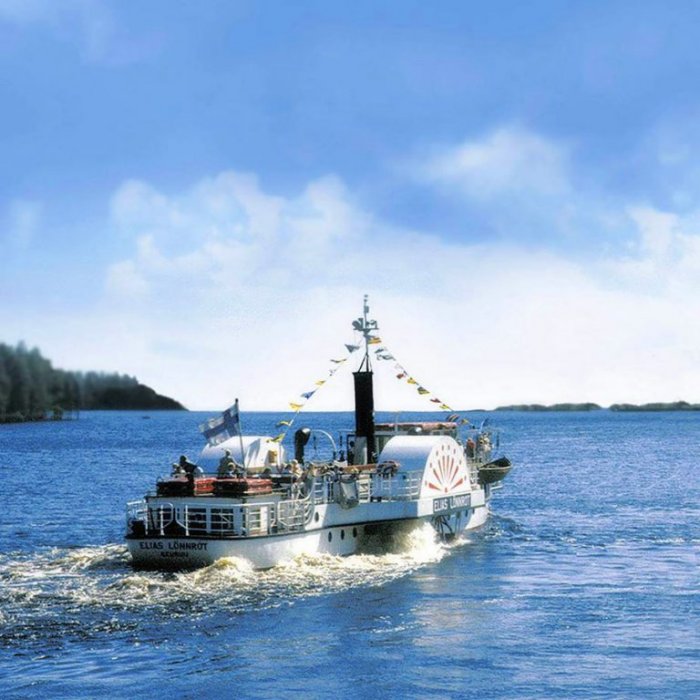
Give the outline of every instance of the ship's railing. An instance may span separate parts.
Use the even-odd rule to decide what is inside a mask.
[[[422,477],[422,472],[399,472],[395,474],[387,473],[361,473],[353,476],[357,482],[358,499],[360,503],[375,502],[373,501],[410,500],[417,499],[420,493]],[[315,480],[311,492],[311,498],[314,504],[331,503],[337,501],[337,490],[335,485],[340,477],[336,474],[331,473]],[[346,474],[343,479],[349,478]]]
[[[337,502],[339,498],[338,481],[341,477],[337,474],[331,473],[315,479],[306,496],[273,501],[227,504],[208,504],[205,500],[195,503],[174,504],[170,502],[158,500],[151,503],[144,501],[134,501],[127,504],[127,527],[131,533],[137,532],[132,525],[137,521],[144,535],[159,536],[175,535],[182,536],[249,537],[300,531],[311,521],[317,505]],[[342,480],[352,479],[357,483],[357,503],[415,500],[419,498],[422,479],[422,471],[412,471],[402,472],[396,473],[361,473],[353,476],[345,475]]]
[[[302,530],[311,519],[314,511],[314,505],[310,497],[290,500],[226,505],[191,504],[177,505],[167,502],[148,504],[144,501],[127,503],[127,521],[129,532],[135,532],[133,522],[141,522],[144,535],[159,535],[235,537],[250,537]]]
[[[420,471],[414,471],[402,472],[400,471],[394,475],[377,473],[373,474],[369,486],[369,500],[374,501],[401,501],[418,499],[420,494],[423,473]]]

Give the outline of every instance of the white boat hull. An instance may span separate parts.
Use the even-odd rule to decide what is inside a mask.
[[[467,512],[448,514],[441,522],[443,528],[438,528],[433,518],[420,518],[341,525],[273,536],[227,539],[182,537],[162,537],[128,538],[127,543],[135,567],[185,569],[210,565],[219,559],[236,557],[246,560],[256,569],[270,568],[305,554],[328,554],[336,556],[346,556],[354,554],[361,548],[364,537],[380,528],[389,531],[431,520],[441,535],[451,537],[482,526],[488,518],[488,508],[482,505]]]

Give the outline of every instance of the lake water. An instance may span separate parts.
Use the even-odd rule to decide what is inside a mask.
[[[196,457],[202,445],[196,425],[207,416],[195,413],[86,413],[73,422],[0,426],[0,697],[235,698],[689,698],[700,698],[700,413],[620,414],[601,412],[552,414],[498,413],[504,449],[516,466],[492,501],[492,518],[483,530],[447,547],[436,543],[429,528],[419,528],[389,549],[379,544],[364,554],[342,559],[325,556],[306,557],[263,573],[231,559],[195,572],[173,574],[134,572],[123,544],[124,502],[142,496],[182,452]],[[242,415],[248,433],[273,433],[276,414]],[[350,414],[308,414],[310,424],[334,429],[352,426]]]

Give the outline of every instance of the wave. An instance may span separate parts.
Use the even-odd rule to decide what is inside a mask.
[[[107,613],[125,613],[119,624],[140,624],[142,610],[169,617],[187,615],[194,617],[218,609],[236,612],[294,604],[298,599],[329,594],[360,586],[380,586],[407,575],[418,568],[440,561],[450,550],[464,541],[449,546],[439,542],[431,525],[423,523],[391,533],[378,533],[364,540],[360,553],[346,557],[323,554],[306,554],[266,571],[255,570],[245,559],[223,558],[211,565],[194,571],[172,572],[137,571],[132,568],[126,546],[114,544],[70,549],[54,549],[32,554],[17,552],[0,556],[0,582],[6,594],[0,608],[0,643],[71,633],[69,619],[82,628],[89,628],[98,613],[101,619]]]

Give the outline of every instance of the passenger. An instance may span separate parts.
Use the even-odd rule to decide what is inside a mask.
[[[231,455],[231,450],[226,449],[223,457],[220,459],[217,473],[217,477],[221,478],[230,477],[234,474],[235,463]]]
[[[188,488],[190,495],[195,495],[195,486],[194,482],[196,474],[198,476],[204,472],[195,464],[189,461],[185,455],[181,455],[178,466],[183,470],[187,478],[188,484]],[[199,470],[199,474],[195,473]]]
[[[488,459],[490,455],[491,451],[491,443],[490,436],[486,433],[480,433],[477,439],[477,454],[484,459]]]
[[[476,444],[472,437],[469,437],[466,442],[466,455],[470,458],[475,458]]]
[[[181,455],[178,462],[172,464],[171,476],[176,477],[186,476],[190,473],[195,471],[196,465],[189,461],[185,455]]]

